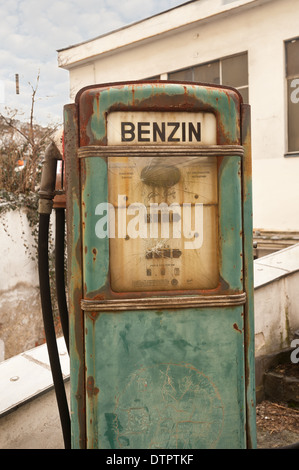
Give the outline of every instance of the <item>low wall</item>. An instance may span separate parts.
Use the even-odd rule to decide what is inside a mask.
[[[37,256],[33,234],[24,210],[11,210],[0,214],[0,254],[0,362],[43,343],[44,339],[44,333],[40,302],[38,273],[37,266]]]
[[[299,329],[299,244],[295,245],[258,259],[254,263],[254,285],[255,335],[256,379],[257,400],[263,399],[263,377],[264,373],[278,354],[291,348],[291,344],[294,337],[295,331]]]
[[[277,352],[285,348],[289,348],[295,332],[299,327],[299,243],[293,246],[256,260],[254,264],[255,269],[254,274],[254,281],[255,335],[255,349],[256,357]]]

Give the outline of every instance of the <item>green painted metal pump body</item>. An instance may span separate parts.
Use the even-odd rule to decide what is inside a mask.
[[[72,444],[74,448],[136,449],[170,449],[251,448],[256,446],[255,427],[254,355],[252,244],[250,110],[236,90],[227,87],[161,81],[120,83],[86,87],[78,93],[75,104],[65,106],[64,136],[65,141],[70,329]],[[162,234],[166,222],[169,231]]]

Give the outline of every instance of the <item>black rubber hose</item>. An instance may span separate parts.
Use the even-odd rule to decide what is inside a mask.
[[[67,349],[69,353],[69,327],[68,310],[66,298],[65,277],[65,265],[64,261],[65,247],[65,212],[64,208],[58,208],[54,210],[56,215],[55,240],[55,269],[56,287],[57,299],[60,316],[61,324]]]
[[[71,446],[71,432],[70,417],[60,362],[54,325],[52,306],[49,273],[48,245],[49,237],[49,229],[50,215],[41,213],[39,217],[38,255],[38,265],[40,285],[40,291],[44,325],[47,345],[53,380],[59,412],[62,429],[65,448],[70,450]]]
[[[298,442],[288,445],[280,447],[275,448],[278,450],[285,449],[290,449],[288,450],[295,449],[299,449],[299,442]]]

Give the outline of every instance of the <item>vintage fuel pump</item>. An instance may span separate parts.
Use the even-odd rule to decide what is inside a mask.
[[[68,266],[68,296],[71,374],[71,439],[73,448],[137,449],[251,448],[256,446],[255,417],[253,300],[250,111],[236,90],[226,87],[179,82],[147,81],[91,86],[78,92],[75,103],[65,106],[64,140]]]

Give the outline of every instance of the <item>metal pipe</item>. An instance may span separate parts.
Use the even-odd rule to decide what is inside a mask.
[[[60,316],[61,323],[64,336],[68,352],[69,352],[69,332],[68,309],[66,299],[65,276],[65,266],[64,262],[65,244],[64,242],[65,238],[65,209],[61,208],[54,209],[56,214],[55,235],[55,271],[56,287],[57,299]]]
[[[54,142],[50,143],[46,150],[42,173],[41,182],[39,193],[40,200],[39,201],[38,212],[41,214],[51,214],[52,209],[53,205],[53,200],[55,193],[55,188],[57,165],[57,160],[61,160],[61,155],[57,147]]]
[[[39,214],[38,256],[38,266],[40,285],[40,292],[43,318],[47,345],[52,375],[58,407],[62,429],[65,447],[67,449],[71,448],[71,432],[70,417],[59,356],[54,324],[50,285],[49,270],[49,230],[50,216],[53,205],[53,200],[55,193],[55,188],[57,165],[57,160],[61,160],[61,154],[53,141],[46,150],[39,194],[40,198],[38,210]]]

